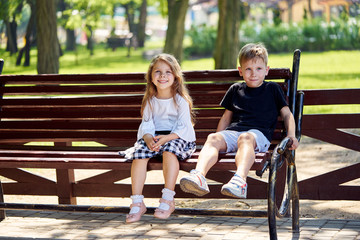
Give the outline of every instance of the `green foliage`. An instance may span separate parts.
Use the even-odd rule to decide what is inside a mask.
[[[214,27],[203,25],[199,26],[192,26],[190,30],[186,32],[188,33],[187,34],[191,39],[191,44],[189,47],[185,48],[185,55],[187,56],[191,55],[192,56],[212,56],[213,52],[215,48],[215,44],[217,33],[217,31],[215,27]]]
[[[263,42],[267,47],[269,51],[275,53],[292,51],[297,48],[301,49],[303,51],[318,51],[341,50],[352,50],[359,49],[360,45],[360,36],[359,32],[360,26],[360,19],[355,19],[353,18],[345,22],[343,19],[337,19],[333,20],[329,23],[327,23],[321,19],[305,20],[299,24],[294,23],[290,24],[282,23],[278,25],[270,24],[266,24],[261,26],[255,23],[249,22],[242,25],[240,30],[241,40],[243,44],[250,42]]]

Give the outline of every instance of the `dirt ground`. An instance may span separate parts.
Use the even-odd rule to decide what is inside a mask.
[[[360,152],[352,151],[338,146],[325,143],[312,139],[304,137],[297,151],[296,160],[299,181],[314,176],[356,163],[360,163]],[[360,201],[324,201],[300,200],[300,217],[332,219],[360,219]],[[230,199],[222,200],[212,199],[208,200],[204,199],[176,199],[176,207],[195,208],[228,209],[263,210],[267,210],[267,204],[266,200],[241,200],[237,199],[229,200]],[[130,206],[130,198],[78,198],[78,205],[101,205],[124,206]],[[15,196],[5,195],[5,201],[9,202],[44,203],[53,204],[57,203],[57,197]],[[157,181],[156,182],[162,181],[162,175],[155,171],[148,174],[147,182]],[[150,207],[158,207],[158,199],[145,199],[145,204]],[[77,177],[81,178],[82,176],[89,175],[89,171],[81,170],[75,173]],[[360,186],[360,178],[347,184]],[[48,172],[39,172],[40,175],[46,174],[51,179],[55,175]],[[185,173],[180,172],[178,180]],[[264,179],[268,177],[263,175]]]

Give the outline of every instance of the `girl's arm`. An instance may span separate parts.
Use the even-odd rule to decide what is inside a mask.
[[[160,147],[165,144],[165,143],[178,138],[180,137],[175,133],[171,133],[167,135],[160,135],[156,136],[153,138],[155,143],[154,143],[152,151],[159,151]]]
[[[216,132],[218,132],[224,130],[230,125],[233,113],[232,111],[225,109],[225,111],[220,120],[218,124]]]
[[[177,112],[177,119],[173,126],[171,130],[171,133],[173,133],[177,135],[177,137],[189,142],[197,140],[196,139],[195,133],[191,118],[191,115],[189,103],[183,98],[179,96],[177,98],[177,105],[178,103]]]
[[[295,125],[295,121],[293,115],[287,105],[280,110],[280,114],[284,122],[285,126],[287,130],[287,137],[289,137],[293,142],[292,146],[288,149],[292,150],[296,149],[298,147],[299,143],[296,137],[295,132],[296,127]]]

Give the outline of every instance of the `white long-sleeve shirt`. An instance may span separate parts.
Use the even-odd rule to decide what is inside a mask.
[[[178,135],[183,140],[191,142],[196,140],[195,133],[191,120],[189,105],[187,101],[184,98],[177,94],[176,97],[176,105],[174,102],[173,98],[167,99],[159,99],[154,97],[150,100],[151,108],[147,103],[144,109],[142,121],[140,125],[138,130],[137,139],[141,139],[146,134],[150,134],[155,137],[155,131],[169,131]]]

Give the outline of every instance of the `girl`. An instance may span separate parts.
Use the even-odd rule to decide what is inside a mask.
[[[180,66],[176,59],[172,55],[166,54],[159,54],[153,58],[145,77],[147,82],[146,90],[143,99],[141,109],[142,121],[139,127],[137,137],[137,141],[134,146],[121,153],[124,154],[125,158],[133,161],[131,169],[132,193],[131,199],[130,212],[125,219],[127,223],[139,221],[141,217],[146,211],[142,193],[146,177],[147,169],[147,164],[150,158],[162,155],[163,161],[163,173],[165,184],[159,206],[155,211],[154,216],[158,218],[165,219],[169,217],[175,208],[174,197],[175,193],[174,190],[179,170],[179,160],[183,160],[190,157],[195,150],[195,132],[193,126],[192,100],[185,85]]]

